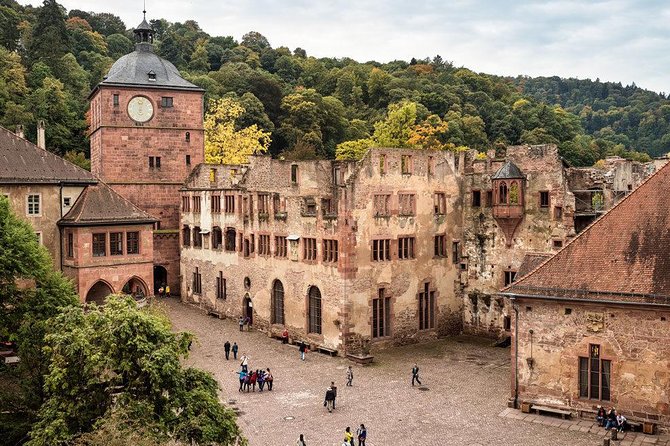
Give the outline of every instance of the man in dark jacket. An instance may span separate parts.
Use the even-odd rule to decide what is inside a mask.
[[[416,381],[419,385],[422,385],[421,381],[419,379],[419,368],[417,364],[415,363],[412,369],[412,386],[414,386],[414,382]]]
[[[332,413],[335,397],[335,393],[331,387],[328,387],[325,396],[324,406],[326,406],[329,412]]]
[[[224,345],[224,348],[226,360],[229,360],[229,356],[231,347],[231,345],[229,341],[226,341]]]

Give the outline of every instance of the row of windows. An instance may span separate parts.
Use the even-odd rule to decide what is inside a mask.
[[[161,156],[148,156],[148,165],[150,169],[161,170]],[[185,157],[185,162],[186,166],[191,166],[191,155],[188,153]],[[186,141],[190,143],[190,133],[186,131]]]
[[[401,155],[400,169],[401,175],[413,175],[415,166],[414,161],[412,155]],[[379,171],[381,175],[385,175],[388,171],[387,157],[386,154],[380,154],[378,161]],[[427,160],[426,171],[427,175],[430,176],[434,175],[435,167],[435,161],[433,156],[429,156]]]
[[[398,215],[403,216],[412,216],[416,215],[416,195],[412,193],[398,193]],[[375,194],[373,198],[373,206],[375,217],[385,217],[391,215],[391,194]],[[438,192],[433,194],[433,210],[436,215],[442,215],[446,214],[447,208],[446,193]]]
[[[92,233],[92,252],[94,257],[103,257],[108,255],[113,256],[139,254],[139,232],[134,231],[130,232]],[[68,233],[67,238],[67,253],[68,257],[74,257],[74,242],[72,233]],[[109,245],[107,242],[109,238]]]
[[[28,194],[26,198],[26,215],[31,216],[41,216],[42,209],[41,202],[41,194],[37,193],[32,194]],[[70,207],[72,204],[72,198],[67,196],[63,198],[62,207]],[[3,196],[9,200],[9,194],[4,193]]]
[[[173,106],[174,100],[173,102],[173,97],[161,97],[161,103],[160,107],[163,108],[172,108]],[[118,94],[113,94],[113,106],[117,108],[120,104],[120,95]]]
[[[274,256],[280,258],[287,258],[289,253],[287,236],[274,236],[274,251],[272,251],[271,238],[270,234],[259,234],[257,238],[254,234],[250,234],[246,238],[243,233],[238,233],[235,228],[226,228],[224,232],[220,227],[213,227],[211,235],[211,249],[217,250],[221,249],[232,252],[241,251],[245,257],[256,252],[262,256]],[[184,247],[190,247],[203,248],[203,235],[200,227],[191,228],[186,224],[182,229],[182,243]],[[322,239],[322,261],[327,262],[337,262],[339,258],[339,241],[334,239]],[[303,260],[313,261],[317,260],[317,238],[302,238],[302,246]]]
[[[472,207],[482,207],[484,206],[489,207],[493,205],[493,191],[491,190],[484,191],[478,190],[473,190],[471,196],[471,203]],[[538,201],[540,208],[550,208],[550,191],[540,191],[538,194]],[[508,199],[508,195],[506,185],[503,183],[501,187],[500,199],[501,203],[507,203]],[[562,208],[557,206],[555,212],[559,214],[558,218],[562,217]],[[482,192],[486,193],[486,201],[482,201]],[[508,204],[519,204],[516,202],[511,202]],[[509,194],[510,200],[512,200],[512,194]]]
[[[372,261],[388,261],[392,260],[392,245],[397,241],[390,239],[376,239],[372,241]],[[397,259],[412,259],[416,258],[415,245],[416,243],[414,235],[409,237],[398,237],[397,242]],[[434,257],[443,258],[447,257],[447,243],[445,234],[434,235]],[[453,263],[458,263],[460,256],[460,241],[452,241],[452,257]]]

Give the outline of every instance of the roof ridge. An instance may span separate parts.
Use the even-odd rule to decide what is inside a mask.
[[[514,282],[500,290],[500,292],[509,291],[509,290],[527,280],[546,264],[551,262],[570,247],[578,240],[580,240],[588,234],[608,216],[642,189],[653,179],[657,177],[664,169],[670,169],[670,162],[668,162],[647,178],[635,189],[602,215],[587,226],[584,230],[571,240],[558,251],[540,264],[534,269],[522,277],[518,282]]]
[[[124,202],[128,204],[135,209],[146,216],[152,219],[156,219],[156,218],[133,203],[125,197],[119,193],[117,192],[110,186],[103,181],[100,181],[100,185],[102,185],[106,188],[111,191],[111,193],[121,198]]]

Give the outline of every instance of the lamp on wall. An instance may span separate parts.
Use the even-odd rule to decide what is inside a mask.
[[[533,369],[534,365],[533,352],[533,333],[534,333],[532,329],[529,330],[530,338],[530,357],[526,358],[527,364],[529,368],[529,369]]]

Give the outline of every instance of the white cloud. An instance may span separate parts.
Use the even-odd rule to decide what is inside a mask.
[[[660,0],[551,0],[525,0],[511,1],[489,0],[318,0],[242,0],[216,1],[150,0],[147,5],[148,18],[164,18],[170,21],[196,20],[210,35],[232,35],[238,39],[249,30],[260,31],[275,46],[301,47],[316,57],[351,57],[360,61],[377,60],[381,62],[397,59],[429,57],[439,54],[445,59],[474,70],[503,75],[525,74],[588,78],[635,84],[657,91],[670,91],[666,75],[670,67],[668,21],[670,17],[670,5]],[[141,21],[141,3],[129,0],[108,1],[98,0],[61,0],[65,8],[110,12],[120,16],[130,28]]]

